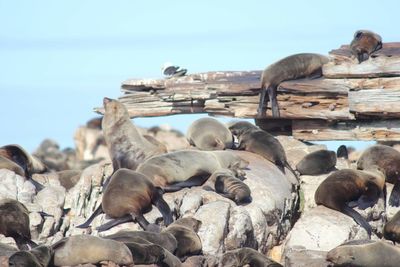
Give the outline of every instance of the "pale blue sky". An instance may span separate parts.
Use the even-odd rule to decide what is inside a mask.
[[[103,96],[117,98],[120,94],[120,83],[129,78],[161,77],[160,67],[164,62],[169,61],[185,67],[192,73],[216,70],[248,70],[261,69],[280,58],[297,52],[313,52],[327,54],[330,50],[349,42],[357,29],[370,29],[380,34],[385,42],[400,41],[398,33],[400,2],[392,0],[382,3],[375,1],[213,1],[109,1],[8,1],[0,0],[0,77],[1,121],[0,144],[18,143],[32,152],[47,136],[59,142],[62,148],[73,145],[73,135],[76,128],[95,116],[91,108],[101,105]],[[168,123],[184,132],[195,116],[181,117],[171,117],[135,119],[135,123],[146,126]]]

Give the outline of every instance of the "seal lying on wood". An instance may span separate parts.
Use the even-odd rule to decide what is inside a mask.
[[[306,77],[315,78],[322,76],[322,65],[328,63],[328,58],[322,55],[310,53],[302,53],[300,54],[295,54],[284,58],[268,66],[263,72],[261,78],[261,91],[258,112],[258,117],[264,117],[266,112],[269,98],[271,102],[273,117],[279,117],[280,115],[276,97],[277,95],[277,88],[282,81],[293,80]],[[268,98],[265,95],[268,93]]]

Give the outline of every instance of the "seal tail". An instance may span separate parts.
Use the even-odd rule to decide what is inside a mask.
[[[87,220],[86,222],[80,225],[76,226],[76,228],[88,228],[93,220],[94,220],[95,217],[100,214],[103,213],[102,206],[103,205],[99,205],[99,206]]]
[[[356,211],[346,205],[343,208],[343,213],[351,217],[361,226],[367,231],[369,239],[371,238],[372,229],[368,222]]]
[[[114,219],[108,222],[97,227],[96,229],[99,232],[105,231],[111,228],[120,224],[128,222],[132,222],[134,220],[132,216],[133,215],[126,215],[126,216],[116,219]]]

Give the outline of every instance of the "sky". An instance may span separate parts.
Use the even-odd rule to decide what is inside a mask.
[[[277,60],[294,53],[307,52],[326,54],[331,50],[350,42],[355,31],[359,29],[368,29],[379,33],[385,42],[400,41],[398,28],[400,21],[398,13],[400,2],[392,0],[381,3],[367,0],[361,1],[290,1],[286,0],[276,1],[207,1],[102,1],[80,0],[58,1],[46,0],[40,1],[20,0],[10,1],[0,0],[0,144],[19,144],[29,151],[34,151],[45,138],[50,138],[58,142],[62,148],[74,146],[73,136],[76,129],[97,115],[93,112],[93,108],[101,106],[103,97],[116,98],[121,95],[120,86],[122,81],[132,78],[161,78],[161,66],[168,61],[188,69],[189,73],[223,70],[260,70]],[[173,127],[185,132],[190,123],[200,115],[136,118],[135,124],[146,127],[168,123]],[[361,147],[365,143],[350,143]],[[327,147],[334,149],[338,142]]]

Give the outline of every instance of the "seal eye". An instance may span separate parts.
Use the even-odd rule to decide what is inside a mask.
[[[359,39],[362,35],[363,33],[360,31],[356,32],[356,33],[354,37],[357,39]]]

